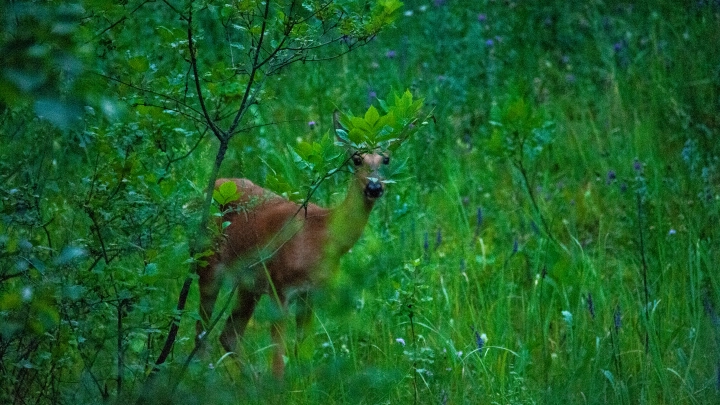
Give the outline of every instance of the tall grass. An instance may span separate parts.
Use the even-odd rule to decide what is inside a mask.
[[[407,159],[407,179],[388,189],[361,241],[344,260],[338,280],[319,294],[312,342],[299,358],[290,357],[285,385],[279,390],[267,371],[269,307],[262,304],[247,333],[242,370],[226,359],[208,370],[205,363],[194,364],[193,377],[204,389],[189,384],[183,388],[205,402],[366,403],[718,403],[720,397],[720,287],[718,240],[718,167],[720,124],[720,6],[715,2],[678,3],[664,0],[635,6],[618,2],[475,2],[406,1],[405,16],[371,45],[319,69],[313,65],[296,68],[288,79],[267,87],[276,109],[258,112],[265,120],[290,122],[270,129],[276,142],[242,138],[244,161],[226,165],[227,175],[242,174],[262,182],[267,167],[261,157],[292,174],[284,146],[298,138],[316,138],[330,127],[329,113],[336,107],[359,113],[377,96],[409,88],[431,108],[436,122],[401,148],[395,162]],[[493,108],[508,110],[521,99],[539,121],[552,123],[551,139],[531,150],[510,139],[493,124]],[[344,188],[341,178],[324,186],[319,202],[330,205]]]

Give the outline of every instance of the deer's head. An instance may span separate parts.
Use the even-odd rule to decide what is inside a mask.
[[[381,169],[384,165],[390,164],[390,156],[389,152],[371,151],[373,152],[360,151],[348,145],[348,153],[350,157],[350,161],[354,168],[354,177],[363,191],[364,196],[367,200],[372,201],[382,196],[385,190],[384,179]],[[338,114],[336,111],[333,117],[335,129],[344,129],[338,119]],[[336,137],[339,142],[346,143],[341,137]]]

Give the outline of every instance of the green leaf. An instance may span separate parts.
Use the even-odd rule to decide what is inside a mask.
[[[378,120],[379,120],[380,116],[377,110],[374,106],[371,105],[367,111],[364,118],[367,123],[370,127],[373,127]]]
[[[347,131],[343,129],[337,128],[339,129],[335,129],[336,136],[346,143],[350,142],[349,136]]]
[[[222,184],[217,188],[213,192],[213,198],[218,204],[223,205],[227,204],[231,202],[239,200],[241,195],[237,188],[236,182],[229,181]]]
[[[139,56],[131,57],[128,61],[129,66],[134,70],[138,72],[142,73],[146,72],[149,68],[149,62],[146,56]]]
[[[348,136],[351,142],[355,144],[355,145],[359,145],[365,141],[366,135],[365,137],[365,132],[360,130],[356,128],[354,128],[349,132]]]
[[[351,127],[353,129],[357,129],[362,130],[366,132],[370,132],[372,130],[371,126],[369,126],[366,120],[362,118],[358,117],[350,117],[350,125],[347,127]]]

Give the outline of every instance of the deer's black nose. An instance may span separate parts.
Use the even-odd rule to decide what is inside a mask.
[[[378,181],[370,181],[367,185],[365,189],[365,195],[370,198],[378,198],[382,195],[384,191],[382,183]]]

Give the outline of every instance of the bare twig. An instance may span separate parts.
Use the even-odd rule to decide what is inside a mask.
[[[188,36],[188,45],[190,56],[190,62],[194,77],[194,81],[197,93],[197,97],[200,104],[203,115],[207,124],[218,139],[221,141],[228,136],[215,124],[208,111],[205,102],[200,81],[200,77],[198,72],[197,63],[196,51],[194,43],[192,24],[192,5],[191,3],[187,19],[188,29],[187,28]]]

